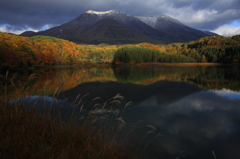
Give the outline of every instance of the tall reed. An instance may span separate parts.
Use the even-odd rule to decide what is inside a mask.
[[[131,105],[131,102],[127,103],[123,110],[116,109],[115,105],[119,105],[124,98],[119,94],[101,104],[89,105],[85,106],[82,101],[84,100],[85,95],[78,95],[75,100],[69,107],[68,112],[63,112],[60,106],[56,97],[58,93],[58,89],[54,92],[50,105],[43,106],[39,103],[40,99],[38,99],[32,104],[25,103],[20,100],[16,100],[15,102],[10,101],[8,97],[8,90],[24,92],[27,96],[27,82],[28,82],[36,78],[35,74],[30,75],[26,83],[18,86],[13,82],[16,77],[15,73],[10,79],[8,71],[5,75],[0,77],[3,79],[0,84],[1,88],[0,109],[0,134],[1,138],[0,143],[0,158],[61,158],[65,159],[72,158],[101,159],[140,158],[140,155],[135,153],[137,143],[131,143],[131,133],[138,129],[140,121],[130,127],[129,132],[124,132],[126,124],[122,117],[124,110]],[[152,131],[146,134],[141,141],[143,141],[146,135],[154,132]],[[148,127],[155,130],[153,126],[148,125]],[[152,141],[148,141],[144,148],[151,142]],[[94,101],[100,99],[98,97],[92,100]],[[87,109],[91,106],[91,110]]]
[[[0,134],[1,138],[0,143],[0,158],[72,158],[112,158],[135,158],[128,153],[129,149],[121,147],[117,142],[105,135],[102,128],[95,126],[94,121],[96,119],[92,113],[84,114],[84,110],[79,110],[78,114],[82,112],[82,116],[76,116],[77,112],[72,112],[70,117],[67,122],[60,121],[52,115],[51,108],[46,109],[45,113],[39,113],[39,108],[37,100],[31,107],[20,101],[12,103],[8,99],[7,90],[14,88],[14,91],[19,91],[23,88],[26,93],[28,88],[24,85],[15,88],[14,79],[16,75],[10,78],[8,71],[1,81],[0,118]],[[81,99],[77,102],[73,103],[75,108],[80,103]],[[34,79],[35,75],[33,73],[28,80]],[[54,110],[59,112],[59,118],[61,112],[58,110]],[[56,95],[57,89],[53,96],[54,97]],[[78,125],[80,120],[81,125]]]

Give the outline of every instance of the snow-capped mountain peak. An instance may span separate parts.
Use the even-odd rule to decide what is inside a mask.
[[[156,17],[134,16],[119,12],[115,10],[102,11],[98,11],[88,10],[80,15],[74,19],[66,23],[59,26],[54,27],[47,30],[36,33],[26,33],[25,35],[29,36],[40,35],[52,36],[75,41],[90,43],[93,42],[107,42],[105,41],[114,42],[118,42],[122,43],[123,41],[136,43],[137,42],[177,42],[190,41],[198,39],[202,37],[212,35],[212,34],[205,32],[200,31],[189,27],[183,24],[177,20],[166,15]]]
[[[98,11],[88,10],[83,14],[79,16],[76,20],[79,25],[84,24],[94,24],[98,21],[106,19],[111,19],[115,20],[120,23],[126,25],[128,25],[132,20],[133,16],[119,12],[115,10],[103,11]]]
[[[117,20],[122,18],[123,13],[121,13],[117,11],[113,10],[105,11],[97,11],[89,10],[85,12],[70,22],[73,24],[75,24],[79,26],[90,25],[92,25],[101,20],[108,18],[112,19]]]
[[[118,12],[114,10],[104,11],[97,11],[89,10],[84,13],[95,14],[99,14],[99,15],[112,13],[116,13]]]

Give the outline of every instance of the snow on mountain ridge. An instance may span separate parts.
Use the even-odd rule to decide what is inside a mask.
[[[138,16],[133,16],[119,12],[115,10],[103,11],[97,11],[89,10],[84,13],[90,14],[94,14],[98,16],[100,18],[112,18],[116,20],[125,21],[126,21],[125,17],[133,17],[138,19],[148,25],[154,28],[156,24],[158,19],[163,19],[167,21],[171,21],[179,24],[183,24],[179,21],[178,20],[166,15],[164,15],[157,17]]]
[[[89,10],[84,13],[90,14],[94,14],[100,17],[104,18],[109,17],[113,18],[116,17],[114,18],[118,17],[119,18],[121,16],[132,17],[134,17],[128,14],[122,13],[115,10],[103,11],[97,11]]]
[[[113,12],[118,12],[114,10],[104,11],[97,11],[89,10],[84,13],[95,14],[107,14]]]
[[[133,17],[137,18],[148,25],[154,28],[155,28],[156,22],[157,24],[158,19],[163,19],[167,21],[171,21],[176,23],[184,25],[185,24],[183,24],[179,21],[178,20],[166,15],[161,15],[163,16],[155,17],[151,17],[139,16],[135,16]]]
[[[186,26],[178,20],[166,15],[164,15],[157,17],[138,16],[134,16],[119,12],[115,10],[102,11],[98,11],[88,10],[83,14],[78,17],[71,22],[74,24],[80,26],[89,25],[87,26],[92,26],[98,22],[99,21],[106,19],[112,19],[125,26],[130,27],[135,26],[135,24],[141,22],[145,24],[154,29],[160,30],[168,28],[170,26]],[[134,28],[137,29],[137,27]]]
[[[115,10],[103,11],[98,11],[88,10],[83,14],[79,16],[85,16],[84,23],[85,24],[92,24],[96,23],[96,22],[107,18],[115,20],[120,23],[126,25],[128,25],[134,19],[138,19],[133,16],[123,13],[119,12]],[[83,20],[80,18],[81,23],[83,23]],[[79,18],[77,18],[77,21],[79,21]],[[86,16],[86,15],[90,15],[91,16]]]
[[[161,15],[163,16],[157,17],[159,18],[172,21],[177,23],[182,24],[179,20],[178,22],[178,20],[166,15]]]
[[[135,17],[142,21],[143,22],[154,28],[155,25],[157,20],[157,17],[152,17],[138,16],[133,16]]]

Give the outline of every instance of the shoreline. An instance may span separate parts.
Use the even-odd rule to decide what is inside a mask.
[[[157,66],[155,67],[166,66],[216,66],[231,65],[233,64],[229,64],[215,63],[151,63],[133,64],[125,63],[127,64],[122,63],[120,64],[114,64],[114,67],[129,67],[133,66],[142,67],[148,67],[153,66],[153,67]]]
[[[112,63],[84,63],[82,64],[74,64],[64,65],[60,65],[44,66],[42,67],[38,66],[22,67],[16,67],[12,68],[8,67],[4,67],[0,68],[0,70],[17,70],[15,71],[27,70],[29,71],[41,69],[59,69],[76,68],[85,68],[98,67],[100,68],[104,67],[104,68],[108,67],[112,67]]]
[[[227,64],[219,63],[141,63],[143,64],[137,63],[132,64],[130,63],[123,63],[119,64],[107,63],[84,63],[80,64],[62,65],[45,66],[43,67],[36,66],[26,67],[17,67],[13,68],[5,67],[0,68],[0,70],[18,70],[16,71],[23,70],[27,70],[32,71],[30,70],[47,69],[58,69],[77,68],[86,68],[97,67],[101,68],[106,67],[110,68],[117,67],[131,67],[135,66],[140,67],[161,66],[223,66],[240,65],[237,63],[225,63]]]
[[[164,65],[171,66],[215,66],[224,65],[226,64],[218,63],[152,63],[150,64],[146,63],[141,64],[144,66],[159,66],[163,65],[166,66]]]

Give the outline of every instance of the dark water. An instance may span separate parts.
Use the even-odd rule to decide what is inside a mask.
[[[165,66],[161,67],[127,68],[100,68],[88,69],[44,70],[32,72],[22,72],[16,81],[20,82],[25,80],[30,73],[36,73],[37,77],[29,84],[28,95],[33,103],[35,98],[46,103],[51,102],[52,97],[56,97],[58,101],[64,103],[64,111],[71,107],[71,103],[73,103],[78,95],[82,99],[81,103],[86,111],[92,111],[96,103],[103,103],[115,95],[119,94],[124,97],[121,104],[106,106],[104,109],[120,110],[121,115],[128,125],[132,125],[142,120],[141,124],[145,126],[133,132],[130,139],[132,143],[138,142],[142,144],[139,147],[145,158],[184,159],[214,159],[214,155],[219,159],[236,159],[240,158],[240,70],[238,66],[198,67],[186,67]],[[18,94],[9,91],[9,96],[12,96],[13,100],[18,98],[27,99],[22,93]],[[134,103],[131,106],[125,107],[130,100]],[[154,133],[145,134],[154,129]],[[101,99],[92,100],[96,97],[101,97]],[[154,138],[157,134],[162,134],[157,137]]]

